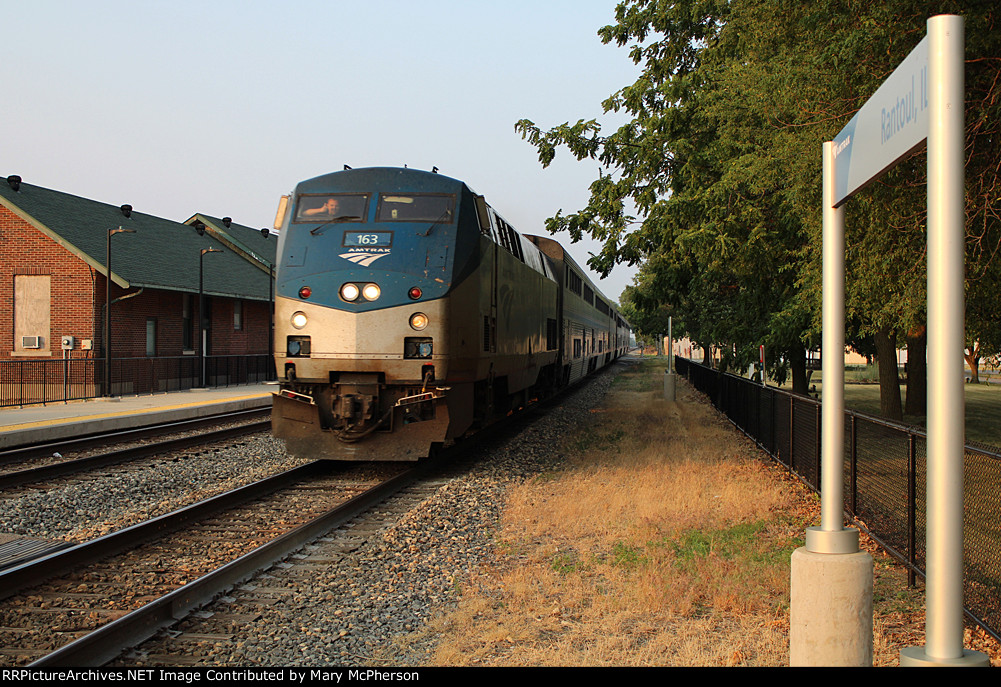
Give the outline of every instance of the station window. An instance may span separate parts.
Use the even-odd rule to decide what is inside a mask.
[[[194,350],[194,341],[193,294],[183,294],[182,301],[182,345],[184,350],[189,351]]]
[[[157,321],[155,317],[149,317],[146,321],[146,357],[156,357],[156,343]]]

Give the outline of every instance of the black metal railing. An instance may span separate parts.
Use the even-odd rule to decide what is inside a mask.
[[[0,407],[31,405],[101,397],[107,395],[105,391],[105,360],[99,358],[56,360],[22,360],[0,361]],[[112,358],[110,391],[113,396],[140,395],[183,390],[199,387],[201,382],[201,359],[195,356]],[[265,354],[244,356],[205,356],[206,386],[221,387],[276,380],[273,358]]]
[[[847,410],[845,425],[844,509],[853,522],[867,531],[885,550],[906,565],[913,585],[915,575],[925,576],[926,433],[922,430]],[[815,399],[768,387],[676,357],[676,370],[746,434],[813,489],[820,491],[821,404]],[[1001,639],[1001,452],[993,448],[967,445],[965,452],[964,534],[965,600],[967,614],[995,637]]]

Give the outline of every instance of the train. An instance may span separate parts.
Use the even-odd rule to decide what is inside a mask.
[[[548,237],[522,235],[465,183],[434,171],[382,167],[346,169],[300,182],[282,204],[276,224],[280,226],[275,292],[275,361],[280,387],[273,396],[272,429],[291,454],[329,460],[418,461],[508,414],[563,390],[626,353],[631,329],[614,304],[605,298],[558,242]]]

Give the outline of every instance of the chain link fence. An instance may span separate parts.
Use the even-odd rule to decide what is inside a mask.
[[[845,471],[844,477],[845,511],[854,523],[868,532],[883,548],[907,567],[911,584],[925,574],[926,490],[926,432],[847,410],[844,439]],[[768,387],[676,357],[676,370],[747,435],[813,489],[820,492],[821,404],[815,399]],[[964,533],[965,601],[967,615],[1001,641],[1001,452],[993,448],[967,445],[965,453]]]
[[[0,407],[51,403],[105,396],[105,360],[98,358],[69,358],[58,360],[28,360],[0,361]],[[191,389],[200,386],[201,360],[196,356],[113,358],[111,369],[111,395],[118,396],[150,394]],[[220,387],[256,383],[276,379],[273,356],[263,355],[205,356],[206,387]]]

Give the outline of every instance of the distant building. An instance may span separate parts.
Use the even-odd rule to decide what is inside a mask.
[[[179,361],[200,356],[202,343],[199,336],[199,262],[203,261],[205,352],[207,356],[266,356],[270,353],[271,271],[276,255],[277,237],[225,220],[198,214],[181,223],[137,212],[127,205],[119,207],[24,183],[14,176],[0,181],[0,360],[102,359],[105,351],[104,332],[109,230],[124,229],[111,237],[112,359],[173,358]],[[179,373],[190,377],[190,364]],[[203,248],[218,251],[202,255]]]

